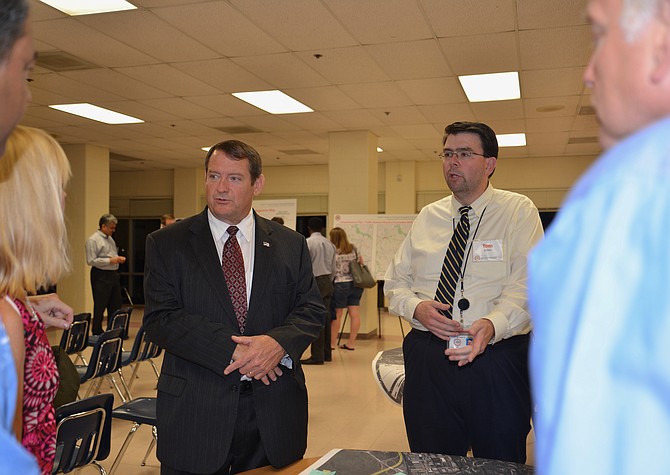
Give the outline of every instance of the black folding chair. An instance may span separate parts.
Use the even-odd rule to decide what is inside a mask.
[[[158,378],[158,373],[152,358],[159,356],[162,350],[155,344],[147,340],[144,328],[145,327],[141,326],[135,338],[131,351],[123,351],[120,367],[118,371],[122,384],[128,396],[129,401],[133,399],[130,389],[137,375],[140,363],[149,360]],[[122,372],[122,368],[134,364],[133,371],[127,384]]]
[[[113,394],[102,394],[63,405],[56,409],[56,417],[57,429],[55,459],[51,474],[64,473],[69,473],[74,470],[91,464],[95,465],[102,475],[106,475],[105,469],[97,462],[107,458],[110,451],[111,425]]]
[[[69,355],[77,355],[75,362],[79,359],[85,364],[87,363],[82,354],[83,350],[88,346],[88,340],[91,321],[91,313],[79,313],[74,315],[73,322],[69,328],[63,331],[60,343],[60,348]]]
[[[138,428],[143,424],[152,426],[152,434],[153,438],[145,455],[140,465],[145,467],[147,459],[157,440],[156,419],[156,397],[141,397],[126,403],[113,410],[112,417],[133,422],[133,424],[117,456],[114,461],[110,470],[110,475],[114,474],[134,435]]]
[[[80,383],[91,382],[84,397],[88,397],[93,392],[94,394],[98,392],[105,376],[109,377],[113,385],[123,402],[127,402],[125,396],[118,386],[112,374],[120,368],[122,349],[122,328],[117,328],[105,332],[99,336],[93,347],[90,362],[86,365],[76,365],[77,371],[80,377]],[[97,383],[91,380],[98,379]]]
[[[108,324],[107,331],[114,329],[120,328],[123,330],[122,337],[127,335],[131,316],[133,308],[131,307],[123,307],[118,310],[114,312],[112,316],[108,320]],[[99,335],[90,335],[88,338],[88,345],[91,346],[97,341]]]

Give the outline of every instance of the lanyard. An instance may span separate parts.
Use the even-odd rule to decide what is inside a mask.
[[[460,311],[460,322],[463,326],[463,312],[470,307],[470,303],[468,299],[464,297],[464,277],[470,253],[475,239],[481,223],[483,219],[487,207],[485,207],[480,217],[476,227],[475,231],[471,240],[462,265],[462,267],[459,272],[460,282],[460,288],[461,298],[458,300],[457,305]],[[452,221],[452,227],[453,225],[453,219]]]

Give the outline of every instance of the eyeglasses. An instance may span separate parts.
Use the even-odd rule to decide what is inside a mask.
[[[443,152],[437,155],[442,159],[449,159],[456,158],[463,160],[472,158],[473,155],[481,156],[486,158],[486,155],[482,154],[469,150],[458,150],[454,151],[450,150],[444,150]]]

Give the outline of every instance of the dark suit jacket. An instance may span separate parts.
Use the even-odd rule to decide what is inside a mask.
[[[230,337],[240,333],[208,222],[206,211],[154,232],[147,237],[144,287],[146,303],[144,321],[147,337],[166,350],[158,386],[157,425],[159,436],[157,454],[162,463],[178,470],[211,473],[223,466],[231,445],[239,398],[240,373],[236,371],[225,377],[222,372],[229,364],[236,345]],[[293,370],[282,367],[284,374],[268,386],[259,381],[253,381],[253,400],[262,441],[269,460],[276,467],[284,466],[302,457],[306,449],[307,431],[307,393],[303,372],[299,362],[303,351],[319,333],[324,321],[325,311],[313,277],[309,252],[303,236],[279,224],[253,214],[256,222],[254,273],[245,336],[266,334],[274,338],[286,351],[293,361]]]

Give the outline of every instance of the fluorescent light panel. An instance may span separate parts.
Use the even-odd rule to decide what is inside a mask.
[[[103,13],[136,9],[137,7],[124,0],[40,0],[41,2],[53,7],[71,16]]]
[[[519,77],[517,72],[507,72],[505,73],[499,73],[463,76],[459,76],[459,80],[470,102],[477,102],[494,101],[518,99],[521,97],[520,92]]]
[[[236,93],[232,93],[233,96],[267,112],[274,114],[284,114],[297,113],[314,112],[312,109],[280,91],[276,90],[270,90],[268,91],[242,92]]]
[[[87,103],[82,103],[78,104],[72,104],[50,105],[48,107],[75,115],[101,122],[109,124],[119,124],[142,123],[145,121],[126,115],[122,114]]]
[[[376,149],[378,153],[384,152],[382,151],[384,150],[380,147],[377,147],[377,149]]]
[[[526,138],[525,133],[516,133],[514,134],[504,134],[496,135],[498,142],[499,147],[509,147],[526,146]]]

